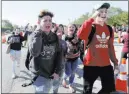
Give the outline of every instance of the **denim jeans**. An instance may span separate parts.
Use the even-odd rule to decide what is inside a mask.
[[[78,65],[78,62],[81,60],[79,58],[74,61],[67,61],[65,65],[65,73],[64,80],[66,80],[69,76],[69,85],[72,85],[75,77],[75,73]]]
[[[62,65],[62,69],[59,75],[59,79],[53,79],[53,93],[56,94],[58,93],[59,86],[61,85],[63,78],[65,67],[65,62],[63,62]]]
[[[100,67],[96,66],[84,66],[84,70],[83,68],[84,72],[83,77],[84,82],[83,80],[84,84],[83,82],[84,85],[83,90],[83,94],[92,94],[93,85],[97,78],[100,77],[102,86],[102,89],[97,93],[100,94],[110,94],[110,93],[115,91],[115,86],[114,73],[113,68],[110,64],[109,66]],[[115,93],[113,94],[117,94],[119,93]]]
[[[53,93],[56,94],[58,93],[59,86],[61,85],[63,78],[64,73],[64,69],[62,69],[61,74],[60,76],[59,74],[59,79],[57,80],[58,79],[53,79]]]
[[[17,51],[18,50],[12,50],[11,48],[10,52],[10,56],[13,63],[12,66],[12,71],[14,75],[19,75],[20,71],[20,62],[21,54],[21,50]]]
[[[39,93],[48,93],[46,94],[50,93],[51,87],[52,89],[53,81],[52,79],[45,78],[41,76],[38,76],[36,80],[33,84],[33,85],[35,88],[35,92],[36,94]]]

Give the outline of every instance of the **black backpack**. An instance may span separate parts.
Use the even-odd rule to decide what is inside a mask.
[[[92,26],[91,32],[88,37],[88,41],[89,40],[86,46],[86,49],[83,50],[89,49],[88,48],[91,42],[96,31],[96,27],[94,23]],[[112,37],[112,33],[113,31],[111,26],[107,25],[108,28],[110,33],[110,39]]]

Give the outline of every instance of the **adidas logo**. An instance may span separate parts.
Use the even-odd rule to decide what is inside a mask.
[[[97,40],[101,43],[107,43],[107,41],[108,41],[110,36],[108,36],[106,37],[105,31],[104,33],[103,31],[102,36],[96,35]]]
[[[96,35],[97,40],[101,43],[99,44],[98,44],[94,47],[99,48],[108,48],[108,45],[104,43],[108,43],[106,42],[108,41],[110,36],[108,36],[106,37],[105,31],[104,33],[103,31],[102,36]]]
[[[108,45],[104,44],[100,44],[96,45],[96,48],[108,48]]]

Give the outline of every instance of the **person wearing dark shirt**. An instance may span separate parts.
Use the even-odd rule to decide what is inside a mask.
[[[42,10],[38,17],[39,18],[38,23],[38,28],[29,36],[28,45],[29,52],[31,59],[30,58],[26,58],[29,59],[29,69],[31,72],[33,76],[33,74],[35,75],[34,78],[36,77],[35,82],[34,80],[33,86],[35,87],[36,93],[50,93],[50,91],[53,85],[53,80],[59,80],[59,75],[61,71],[62,63],[62,49],[57,35],[51,31],[52,25],[52,21],[53,13],[49,12],[50,11]]]
[[[16,29],[16,30],[13,35],[9,36],[8,40],[7,41],[7,42],[10,46],[11,51],[10,49],[10,55],[11,59],[13,62],[13,72],[12,77],[14,80],[17,76],[18,78],[18,75],[20,71],[20,65],[21,51],[22,41],[23,43],[24,39],[20,34],[20,29]],[[16,70],[17,69],[19,70]]]

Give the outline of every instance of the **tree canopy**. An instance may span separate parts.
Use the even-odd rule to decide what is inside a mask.
[[[111,7],[108,12],[108,17],[107,24],[112,25],[117,24],[115,25],[120,25],[124,23],[124,24],[128,24],[128,12],[127,11],[123,11],[121,8]],[[81,24],[91,16],[95,11],[93,8],[92,13],[87,13],[82,15],[78,18],[73,21],[72,23],[77,24]]]
[[[13,29],[12,23],[8,20],[2,20],[2,31],[4,31],[8,30],[12,31]]]

